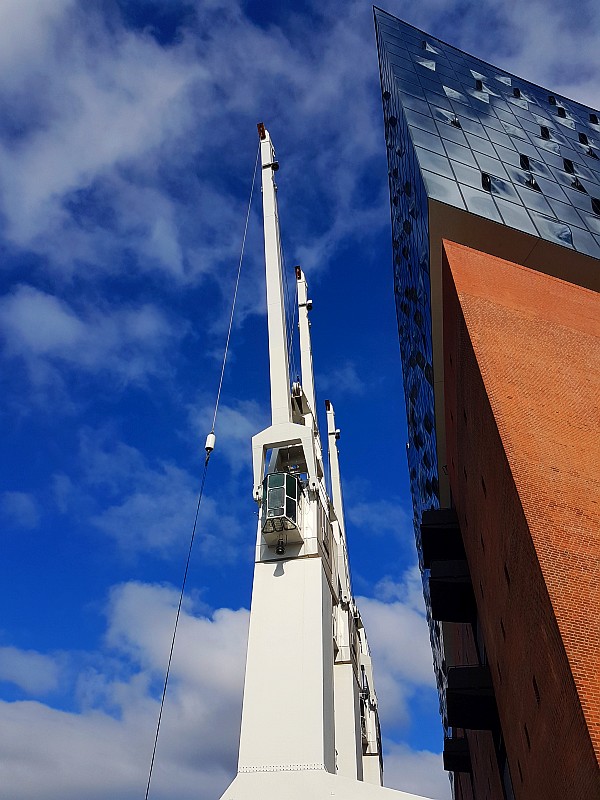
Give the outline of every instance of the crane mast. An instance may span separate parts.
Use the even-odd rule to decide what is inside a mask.
[[[279,169],[269,132],[259,123],[262,182],[271,401],[271,425],[252,438],[254,498],[260,506],[257,536],[237,775],[221,800],[320,800],[325,798],[418,800],[417,796],[382,788],[381,741],[370,654],[364,627],[351,591],[337,446],[338,433],[332,404],[327,401],[327,434],[332,496],[328,496],[317,418],[310,332],[308,288],[303,271],[296,266],[296,280],[302,380],[291,385],[275,172]]]

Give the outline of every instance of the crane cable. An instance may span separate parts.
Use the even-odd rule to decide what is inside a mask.
[[[259,144],[256,157],[242,240],[241,249],[224,352],[213,417],[211,430],[207,437],[205,449],[206,455],[198,496],[194,520],[180,592],[162,693],[146,787],[145,800],[148,800],[149,796],[155,761],[159,735],[167,691],[177,632],[197,527],[200,507],[204,491],[210,456],[215,445],[215,428],[232,330],[246,240],[248,229],[257,171],[260,148]]]

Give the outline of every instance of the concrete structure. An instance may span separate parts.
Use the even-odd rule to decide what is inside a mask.
[[[296,268],[302,383],[290,384],[286,321],[275,178],[278,165],[270,136],[261,123],[260,132],[270,369],[272,425],[253,437],[254,498],[260,504],[237,775],[222,800],[325,800],[334,796],[350,800],[396,799],[417,800],[416,796],[383,788],[381,743],[370,653],[362,621],[352,594],[348,565],[334,409],[328,401],[327,414],[331,498],[327,492],[321,442],[316,418],[314,383],[308,314],[311,306],[302,269]]]
[[[600,343],[600,136],[599,113],[484,63],[375,9],[390,182],[395,285],[409,435],[408,450],[416,538],[423,577],[445,736],[444,757],[456,798],[468,800],[587,800],[600,796],[600,524]]]

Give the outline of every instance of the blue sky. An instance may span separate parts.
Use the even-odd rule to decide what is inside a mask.
[[[387,179],[371,6],[365,2],[196,2],[125,0],[4,0],[0,13],[0,231],[1,485],[0,753],[6,797],[128,800],[143,794],[159,697],[216,388],[256,149],[256,123],[263,119],[272,133],[281,166],[278,183],[286,262],[303,264],[313,298],[312,331],[319,403],[332,399],[337,415],[353,579],[372,647],[386,745],[386,784],[443,799],[450,791],[440,763],[441,731],[414,549],[404,450],[405,422],[393,301]],[[256,510],[251,495],[250,436],[267,424],[269,395],[260,203],[253,206],[229,364],[188,588],[158,752],[152,798],[217,798],[235,771]],[[579,3],[576,18],[567,2],[492,3],[396,2],[385,9],[465,50],[597,108],[599,7],[593,2]]]

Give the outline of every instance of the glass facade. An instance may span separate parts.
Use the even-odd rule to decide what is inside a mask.
[[[430,268],[429,199],[466,213],[483,218],[582,255],[600,259],[600,113],[509,74],[440,41],[376,8],[375,11],[390,189],[395,292],[408,426],[408,461],[413,502],[415,535],[421,563],[420,523],[423,510],[439,507],[440,499],[435,417]],[[438,687],[443,690],[445,668],[441,625],[429,619]],[[444,713],[444,691],[440,691],[442,717]]]

